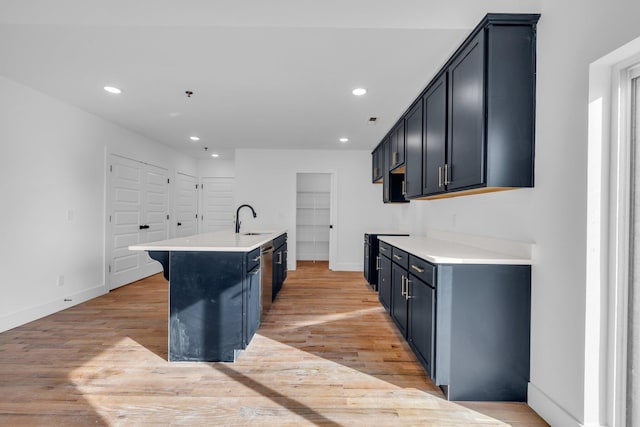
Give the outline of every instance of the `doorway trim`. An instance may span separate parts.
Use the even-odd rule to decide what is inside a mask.
[[[296,186],[298,174],[329,174],[331,178],[330,212],[330,223],[331,227],[329,233],[329,269],[334,270],[336,265],[337,253],[337,231],[339,226],[337,217],[338,205],[337,191],[338,187],[338,171],[335,169],[301,169],[294,171],[293,180]],[[297,267],[297,256],[294,262],[289,261],[289,265],[294,265],[295,270]],[[297,253],[297,246],[294,251],[290,250],[289,253]],[[293,240],[297,242],[297,234]],[[296,223],[294,222],[294,229],[296,229]],[[294,210],[296,207],[294,203]]]
[[[631,203],[632,175],[630,118],[631,114],[630,84],[636,64],[640,63],[640,37],[590,64],[589,73],[589,109],[587,189],[587,226],[585,334],[584,396],[584,424],[597,425],[604,424],[613,427],[622,427],[626,425],[628,324],[628,300],[631,269],[630,260]]]

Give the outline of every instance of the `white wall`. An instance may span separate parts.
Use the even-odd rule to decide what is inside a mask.
[[[78,303],[106,292],[105,281],[105,215],[106,163],[107,153],[121,154],[167,168],[172,177],[177,171],[197,175],[196,162],[170,149],[33,90],[0,77],[0,141],[2,152],[0,159],[0,195],[2,202],[0,213],[0,295],[0,332]],[[64,275],[64,285],[57,286],[58,275]]]
[[[197,164],[198,164],[198,172],[200,177],[235,177],[235,160],[213,159],[208,159],[206,160],[199,160]]]
[[[371,185],[371,155],[369,151],[277,150],[257,150],[241,149],[236,151],[236,204],[248,203],[253,206],[258,214],[257,218],[248,218],[243,220],[243,228],[287,228],[289,233],[289,267],[295,269],[296,213],[296,173],[301,172],[335,172],[337,179],[337,205],[333,236],[336,248],[335,263],[332,267],[336,270],[363,270],[363,233],[378,230],[382,227],[406,230],[410,226],[400,213],[407,207],[382,205],[382,185]]]
[[[420,234],[428,227],[488,236],[536,242],[536,260],[532,273],[532,332],[530,405],[554,426],[605,425],[609,414],[603,411],[606,387],[601,380],[602,362],[585,364],[585,318],[601,314],[586,312],[587,149],[589,64],[609,52],[640,35],[637,18],[640,14],[640,1],[568,1],[542,0],[540,11],[542,15],[538,28],[536,159],[535,188],[498,193],[422,202],[412,202],[409,215],[414,217],[412,232]],[[585,384],[602,384],[602,390],[585,389]]]

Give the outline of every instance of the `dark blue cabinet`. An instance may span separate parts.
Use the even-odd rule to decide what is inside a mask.
[[[383,160],[384,164],[383,169],[383,203],[404,203],[408,201],[405,199],[403,190],[404,184],[404,174],[396,173],[391,173],[391,160],[390,156],[392,151],[392,143],[388,137],[382,145],[383,153]]]
[[[387,311],[391,311],[392,295],[392,263],[390,257],[391,255],[389,246],[381,241],[379,246],[380,252],[378,278],[378,290],[379,294],[378,296],[381,303]]]
[[[422,98],[412,108],[407,115],[405,123],[406,133],[405,145],[406,149],[405,164],[405,198],[419,197],[422,193],[422,181],[423,169],[422,165],[423,153],[423,109]]]
[[[429,375],[450,400],[505,401],[526,402],[529,377],[531,282],[531,266],[524,265],[433,264],[385,243],[386,255],[381,257],[380,299],[400,331]],[[386,281],[392,281],[389,287]]]
[[[405,296],[405,284],[407,273],[405,269],[394,262],[392,264],[392,290],[391,303],[392,307],[391,311],[391,315],[398,328],[404,337],[406,338],[407,334],[407,321],[408,317],[407,306],[408,308],[407,300]]]
[[[446,190],[444,176],[446,159],[447,129],[447,97],[446,74],[435,81],[433,85],[426,92],[424,98],[424,119],[425,125],[424,129],[423,154],[422,162],[423,166],[423,183],[421,195],[432,195],[444,192]]]
[[[448,122],[447,161],[444,166],[444,183],[448,190],[454,190],[485,184],[485,178],[484,113],[484,36],[484,32],[480,32],[455,59],[448,69],[449,85]]]
[[[427,199],[534,186],[536,39],[536,27],[540,14],[488,14],[470,34],[385,137],[391,146],[383,155],[389,158],[389,170],[406,176],[406,199]],[[414,116],[420,104],[424,110],[422,120]],[[406,152],[401,149],[400,136],[404,131]],[[414,184],[421,173],[422,188],[418,189]],[[421,121],[423,131],[420,136],[417,132]],[[393,197],[386,193],[385,201],[392,201]],[[422,159],[420,165],[415,160],[416,154]]]
[[[435,359],[435,329],[436,319],[435,266],[410,254],[409,271],[406,294],[408,301],[408,321],[407,340],[430,378],[435,379],[434,363]]]
[[[272,300],[275,300],[278,294],[282,288],[287,275],[287,257],[288,253],[287,248],[287,233],[275,239],[273,243],[274,245],[272,272]]]

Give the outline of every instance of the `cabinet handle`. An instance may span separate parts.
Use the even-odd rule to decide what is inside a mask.
[[[406,182],[404,179],[402,182],[402,194],[403,196],[406,195]]]
[[[402,258],[402,257],[395,254],[393,254],[393,257],[398,260],[401,260]]]
[[[259,273],[260,272],[260,268],[256,268],[256,269],[250,272],[249,274],[251,275],[255,275]]]
[[[401,295],[404,296],[405,296],[405,277],[403,274],[401,277]]]
[[[278,252],[278,261],[277,259],[276,264],[281,265],[282,263],[282,251]]]
[[[380,257],[378,256],[376,256],[376,270],[381,270],[380,265]]]
[[[425,270],[420,268],[415,265],[412,264],[411,266],[412,268],[413,269],[419,273],[423,273]]]
[[[252,259],[253,262],[256,262],[260,260],[260,256],[257,257]]]
[[[385,248],[381,246],[379,247],[380,251],[385,252],[386,252],[386,248]]]
[[[408,300],[413,298],[413,297],[409,295],[409,285],[410,281],[407,277],[406,281],[406,285],[405,298],[408,302]]]
[[[444,185],[447,185],[451,183],[451,180],[449,180],[449,168],[448,164],[445,164],[444,167]]]
[[[439,166],[438,169],[438,188],[441,188],[442,186],[442,166]]]
[[[392,155],[392,163],[393,165],[397,164],[397,162],[398,152],[393,152]]]

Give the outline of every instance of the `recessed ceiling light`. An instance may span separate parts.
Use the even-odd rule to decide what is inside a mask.
[[[345,137],[343,137],[338,140],[342,143],[345,143],[349,141],[349,139]]]
[[[197,136],[190,136],[190,139],[193,141],[198,141],[201,139]]]
[[[105,86],[104,89],[106,91],[113,94],[121,94],[122,92],[122,90],[116,87],[110,86]]]
[[[218,156],[219,158],[219,154],[214,154],[216,153],[212,154],[211,153],[211,157],[217,158]]]
[[[353,89],[353,92],[352,90],[353,95],[360,96],[365,95],[367,92],[367,90],[363,88],[355,88],[357,89]]]

